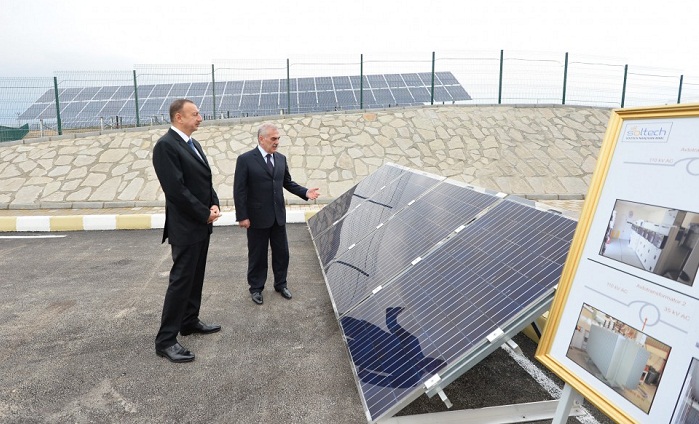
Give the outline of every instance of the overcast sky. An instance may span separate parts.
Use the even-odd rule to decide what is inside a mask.
[[[0,77],[53,76],[54,71],[132,70],[135,64],[210,64],[222,59],[281,59],[310,56],[320,58],[340,55],[379,54],[385,52],[423,54],[429,59],[431,53],[489,51],[548,52],[592,56],[645,67],[668,68],[699,77],[699,56],[697,52],[699,1],[601,0],[570,1],[566,0],[480,0],[419,1],[415,0],[283,1],[279,0],[225,1],[203,0],[120,0],[109,2],[90,0],[0,0],[0,55],[2,62]]]

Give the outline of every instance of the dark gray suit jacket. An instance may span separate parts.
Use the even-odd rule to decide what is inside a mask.
[[[160,138],[154,147],[153,156],[153,163],[156,173],[166,197],[166,217],[162,241],[169,239],[169,244],[182,245],[192,244],[204,240],[212,231],[212,224],[207,224],[210,214],[210,208],[214,205],[219,205],[219,200],[212,183],[212,173],[200,144],[195,139],[193,142],[202,159],[196,155],[173,129],[169,129],[167,133]]]
[[[283,193],[283,188],[303,199],[308,200],[306,196],[307,189],[293,181],[287,166],[286,157],[278,152],[273,155],[275,165],[273,175],[268,169],[265,160],[260,153],[257,147],[243,154],[237,158],[234,179],[234,199],[237,222],[248,219],[252,228],[270,228],[276,222],[280,225],[286,225],[286,211]]]

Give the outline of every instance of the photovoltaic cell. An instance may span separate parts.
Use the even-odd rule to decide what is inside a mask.
[[[394,413],[401,400],[425,391],[424,384],[433,374],[450,372],[477,349],[488,343],[485,337],[498,328],[504,328],[528,309],[533,302],[553,296],[553,286],[558,282],[576,223],[555,213],[546,212],[505,199],[414,266],[409,267],[377,292],[357,305],[339,319],[350,354],[369,421],[374,421]]]

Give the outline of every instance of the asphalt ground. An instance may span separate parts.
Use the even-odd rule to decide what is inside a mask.
[[[234,226],[216,227],[211,240],[203,297],[201,320],[222,325],[221,333],[180,337],[178,341],[197,355],[194,363],[174,364],[154,354],[154,342],[171,265],[170,246],[160,243],[161,230],[92,231],[0,234],[0,423],[339,423],[367,423],[347,354],[308,230],[305,224],[289,224],[288,229],[291,257],[288,281],[294,298],[287,301],[273,291],[270,283],[264,293],[264,305],[258,307],[250,299],[245,277],[247,256],[244,230]],[[456,410],[553,399],[507,352],[500,348],[445,389]],[[400,415],[447,411],[441,399],[422,396],[402,410]],[[514,339],[531,360],[536,345],[522,334]],[[588,405],[587,409],[601,423],[611,422]]]

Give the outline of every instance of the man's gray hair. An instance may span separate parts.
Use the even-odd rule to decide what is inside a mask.
[[[269,131],[269,130],[276,129],[278,130],[277,126],[271,123],[263,123],[258,129],[257,136],[259,142],[259,137],[262,135],[267,135]]]

